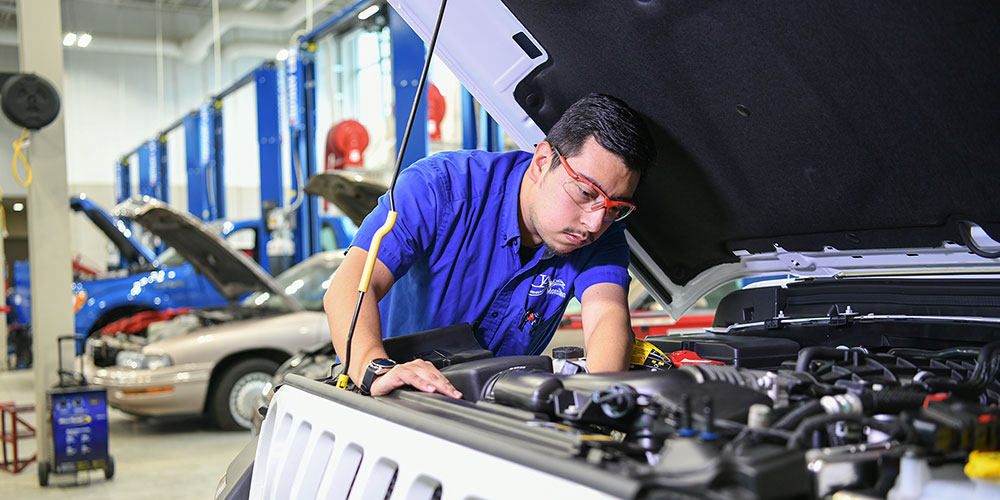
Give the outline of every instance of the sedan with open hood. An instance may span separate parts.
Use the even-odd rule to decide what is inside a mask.
[[[144,327],[140,334],[107,332],[88,341],[85,354],[85,367],[91,381],[108,389],[108,401],[111,406],[132,414],[151,416],[208,413],[219,427],[227,429],[249,428],[259,395],[265,389],[277,367],[295,352],[329,338],[329,330],[322,309],[322,298],[331,275],[342,260],[342,254],[334,251],[317,254],[273,278],[242,252],[238,252],[196,218],[152,198],[134,198],[115,207],[115,214],[136,221],[172,247],[214,284],[221,294],[235,303],[229,306],[196,311]]]
[[[563,373],[549,356],[485,357],[460,325],[433,338],[461,348],[438,348],[423,337],[386,348],[396,362],[416,357],[435,363],[463,395],[461,401],[402,389],[374,399],[290,374],[271,402],[250,464],[233,462],[220,496],[270,498],[291,485],[291,495],[312,498],[363,487],[362,495],[468,498],[833,498],[997,498],[1000,439],[1000,212],[1000,126],[999,3],[988,1],[890,3],[804,0],[792,2],[576,1],[487,0],[446,4],[435,52],[522,149],[532,149],[571,104],[593,91],[622,97],[645,118],[659,155],[636,192],[637,211],[626,220],[632,271],[670,316],[680,317],[705,294],[735,280],[779,274],[794,277],[736,290],[722,300],[708,332],[648,338],[633,351],[633,371],[610,374]],[[396,12],[428,42],[442,3],[423,0],[389,0]]]

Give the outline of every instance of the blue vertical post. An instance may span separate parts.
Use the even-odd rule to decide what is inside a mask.
[[[488,113],[485,108],[481,108],[480,112],[481,122],[481,127],[483,131],[484,138],[484,142],[483,146],[486,151],[495,152],[501,152],[503,148],[503,135],[502,130],[499,125]]]
[[[304,99],[304,145],[303,178],[305,182],[314,174],[318,172],[316,147],[317,127],[316,116],[315,43],[310,42],[308,50],[303,58],[303,80],[304,90],[301,95]],[[320,237],[321,229],[320,223],[319,202],[316,196],[306,195],[302,192],[304,208],[305,207],[307,226],[303,226],[307,236],[309,253],[302,256],[297,262],[320,251],[321,247]]]
[[[213,158],[211,172],[213,184],[213,192],[216,202],[217,218],[224,218],[227,216],[226,203],[226,197],[224,175],[224,169],[225,163],[224,158],[222,104],[221,100],[215,99],[212,103],[210,117],[211,115],[211,150]]]
[[[208,185],[206,181],[206,174],[205,165],[202,161],[202,141],[200,113],[192,113],[183,118],[183,124],[185,132],[185,138],[188,204],[189,212],[203,220],[211,220],[213,212],[209,205]]]
[[[157,181],[157,177],[158,169],[155,168],[157,159],[155,155],[154,141],[148,141],[137,149],[137,153],[139,166],[138,175],[139,184],[138,189],[139,194],[146,196],[155,197],[154,187]]]
[[[128,158],[126,157],[121,159],[116,166],[115,186],[116,202],[120,203],[126,199],[131,195],[130,166]]]
[[[117,163],[115,171],[115,197],[117,203],[121,203],[131,196],[130,163],[128,157],[124,157]],[[124,255],[120,255],[120,269],[127,269],[129,264]],[[121,220],[127,228],[131,227],[130,221],[126,220]]]
[[[463,86],[462,89],[463,145],[463,149],[476,149],[478,146],[478,140],[477,121],[474,96]]]
[[[270,271],[270,261],[267,251],[267,244],[270,239],[270,234],[265,227],[270,211],[282,207],[282,185],[281,156],[278,71],[273,65],[264,65],[255,70],[257,105],[257,122],[260,164],[261,225],[258,231],[257,245],[259,262],[264,269]]]
[[[169,203],[168,152],[166,134],[161,134],[158,138],[151,142],[154,152],[151,160],[155,161],[155,169],[157,173],[157,181],[154,190],[156,197],[165,203]]]
[[[194,198],[189,198],[189,208],[192,199],[196,199],[194,207],[201,212],[199,216],[205,220],[212,220],[225,217],[225,197],[224,187],[221,183],[222,177],[222,162],[221,139],[222,128],[221,117],[221,102],[213,100],[199,107],[197,129],[198,138],[197,143],[198,151],[197,166],[193,169],[190,163],[188,167],[189,179],[189,194],[193,188],[198,190]],[[194,184],[192,188],[192,179]]]
[[[168,180],[166,176],[167,167],[166,148],[166,136],[161,136],[156,139],[150,140],[139,148],[137,153],[139,158],[139,190],[140,194],[156,198],[165,202],[169,202],[167,192]]]
[[[305,179],[305,172],[308,140],[305,123],[309,121],[306,115],[305,84],[305,65],[303,61],[304,51],[298,44],[289,49],[285,68],[286,90],[288,94],[288,131],[291,138],[292,189],[298,193],[299,183],[297,172],[301,172],[302,178]],[[303,200],[295,212],[295,231],[294,235],[295,257],[295,262],[300,262],[307,257],[312,254],[312,244],[309,233],[310,221],[308,204]],[[292,205],[296,203],[298,199],[296,194],[296,199],[292,199]]]
[[[419,37],[391,7],[388,14],[391,41],[392,75],[395,93],[394,99],[397,153],[402,145],[405,130],[412,107],[423,66],[426,53],[424,43]],[[420,101],[403,158],[401,168],[405,168],[414,162],[427,156],[429,149],[427,102],[425,88],[424,95],[420,96]]]

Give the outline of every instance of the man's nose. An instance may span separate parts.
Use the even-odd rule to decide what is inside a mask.
[[[597,232],[600,228],[604,221],[604,215],[607,208],[603,207],[592,212],[588,212],[584,211],[581,221],[585,229],[592,233]]]

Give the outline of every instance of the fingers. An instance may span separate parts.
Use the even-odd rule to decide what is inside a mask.
[[[375,380],[371,388],[371,395],[376,396],[384,395],[399,387],[406,386],[411,386],[423,392],[437,392],[450,397],[459,398],[463,396],[432,363],[424,360],[416,360],[398,365],[384,375]]]

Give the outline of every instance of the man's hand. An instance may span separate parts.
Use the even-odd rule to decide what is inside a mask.
[[[438,392],[444,395],[456,398],[462,398],[462,393],[457,390],[432,363],[420,359],[397,365],[372,383],[370,390],[372,396],[379,396],[387,394],[397,388],[408,385],[424,392]]]

